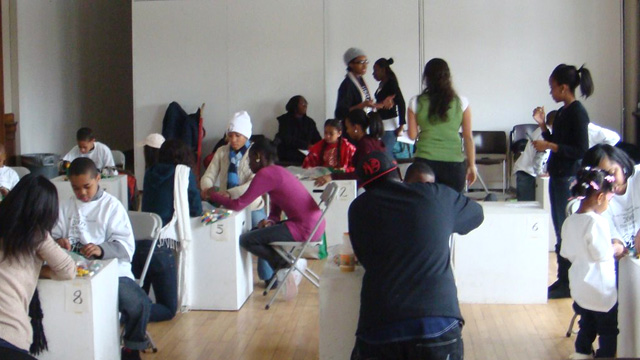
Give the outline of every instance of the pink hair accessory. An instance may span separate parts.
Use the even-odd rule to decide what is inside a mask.
[[[604,178],[607,182],[612,183],[615,181],[615,177],[612,175],[606,175]]]
[[[594,181],[590,181],[590,183],[589,183],[594,190],[599,191],[600,189],[600,188]]]

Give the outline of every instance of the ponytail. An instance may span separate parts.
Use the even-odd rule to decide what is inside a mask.
[[[552,71],[551,78],[559,85],[567,85],[573,94],[575,94],[575,89],[579,86],[582,94],[586,99],[594,93],[594,84],[589,70],[583,66],[578,69],[573,65],[560,64]]]
[[[571,191],[572,196],[580,198],[585,198],[602,193],[606,194],[613,191],[613,184],[615,180],[614,176],[601,169],[588,167],[585,167],[577,172],[576,183],[572,186]]]
[[[394,79],[397,83],[397,77],[396,75],[390,67],[390,65],[394,64],[394,62],[393,58],[380,58],[373,64],[383,69],[384,69],[386,74],[389,79]]]

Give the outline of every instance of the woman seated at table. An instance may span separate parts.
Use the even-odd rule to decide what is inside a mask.
[[[278,144],[277,152],[280,161],[293,163],[299,166],[303,161],[306,155],[299,150],[307,150],[314,144],[321,140],[315,121],[306,115],[308,103],[304,97],[300,95],[296,95],[290,99],[286,105],[286,109],[287,113],[278,117],[279,129],[276,137]]]
[[[249,150],[252,145],[249,139],[252,134],[252,124],[249,114],[245,111],[241,111],[234,114],[230,121],[225,136],[229,142],[217,149],[200,182],[202,191],[216,191],[225,196],[236,199],[246,192],[254,176],[249,166]],[[248,206],[251,211],[252,228],[257,226],[259,222],[265,218],[263,197],[258,197]],[[273,270],[265,260],[259,258],[257,268],[259,279],[269,282],[273,275]],[[215,190],[214,185],[219,182],[219,188]]]
[[[255,255],[268,261],[272,268],[277,269],[287,268],[291,265],[278,255],[269,244],[278,241],[304,241],[309,237],[321,215],[319,207],[300,181],[288,170],[280,166],[274,165],[276,158],[276,150],[268,140],[261,140],[254,143],[249,150],[249,165],[255,176],[246,192],[238,198],[234,199],[212,190],[203,191],[203,197],[226,208],[237,211],[245,208],[256,199],[265,194],[270,195],[270,213],[268,218],[261,221],[258,225],[258,229],[240,235],[240,245]],[[319,241],[324,231],[325,225],[324,220],[316,232],[312,241]],[[282,221],[283,212],[287,216],[287,221]]]

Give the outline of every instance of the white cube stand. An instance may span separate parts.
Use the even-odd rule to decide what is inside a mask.
[[[108,260],[103,262],[103,267],[94,276],[77,278],[73,280],[61,281],[42,279],[37,283],[44,316],[43,324],[48,342],[48,350],[37,356],[40,360],[77,359],[111,360],[120,358],[120,347],[118,313],[118,265],[116,260]]]
[[[189,305],[192,310],[239,310],[251,294],[253,290],[253,272],[251,254],[239,246],[239,236],[244,232],[250,230],[251,222],[250,212],[246,209],[238,212],[234,211],[228,218],[206,226],[200,222],[200,218],[191,218],[193,237],[187,256],[190,263],[187,279],[189,283]]]

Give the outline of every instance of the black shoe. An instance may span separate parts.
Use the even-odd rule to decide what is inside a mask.
[[[555,286],[556,287],[552,288],[555,284],[559,282],[560,281],[558,281],[548,288],[548,299],[556,299],[569,298],[571,297],[570,290],[568,283],[560,282],[560,284]]]
[[[138,350],[129,349],[125,347],[124,346],[121,350],[121,360],[141,360],[140,353],[140,351]]]
[[[556,280],[555,282],[548,287],[548,291],[551,291],[563,285],[565,283],[560,280]]]
[[[279,284],[280,283],[276,280],[271,288],[271,290],[276,289],[278,288]],[[265,289],[268,288],[269,284],[273,278],[272,279],[266,280],[264,280],[265,288]],[[273,276],[275,277],[275,273]]]

